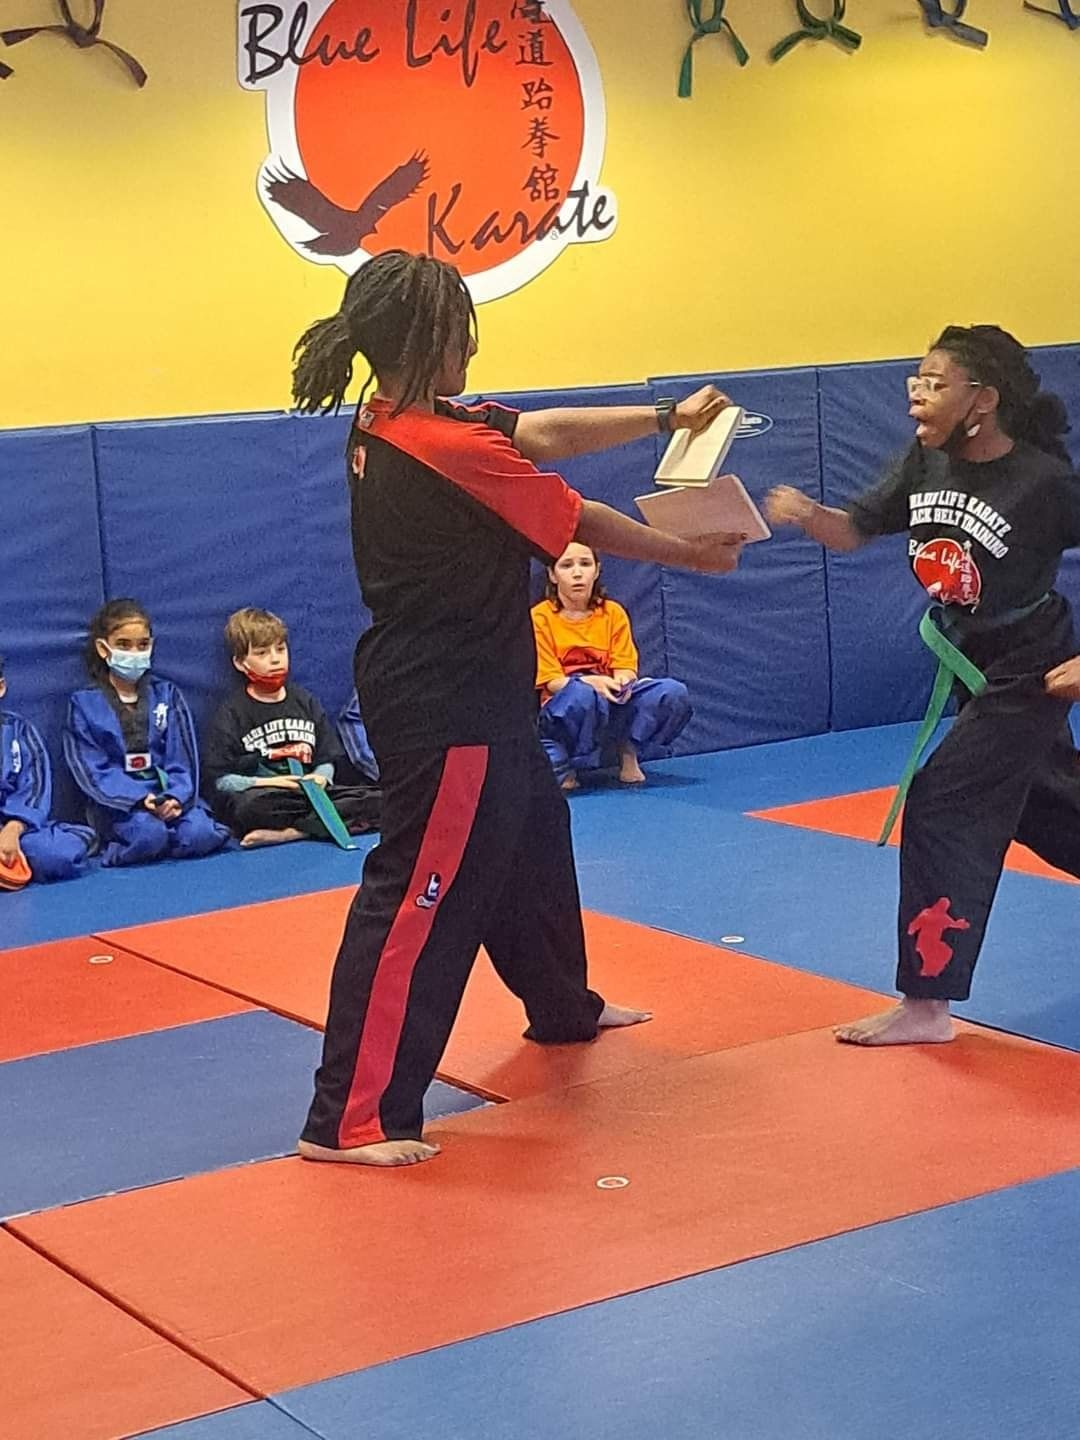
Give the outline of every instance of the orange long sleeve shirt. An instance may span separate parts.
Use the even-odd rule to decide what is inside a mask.
[[[637,673],[638,653],[634,643],[628,614],[618,603],[607,599],[582,619],[569,619],[548,600],[542,601],[531,609],[537,652],[537,689],[544,689],[550,681],[580,672],[610,675],[621,670]]]

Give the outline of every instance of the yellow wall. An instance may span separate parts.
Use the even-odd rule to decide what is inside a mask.
[[[693,100],[677,101],[674,88],[687,29],[681,0],[575,0],[601,64],[609,110],[605,181],[619,195],[620,228],[608,242],[574,246],[529,287],[481,309],[481,352],[470,377],[476,389],[559,386],[642,378],[651,373],[784,365],[914,354],[941,323],[997,320],[1034,345],[1080,338],[1080,285],[1075,278],[1075,240],[1080,231],[1080,36],[1023,11],[1020,0],[972,0],[967,17],[992,32],[984,54],[922,32],[915,0],[850,0],[848,19],[865,37],[858,55],[806,43],[775,67],[765,63],[765,49],[793,27],[791,0],[729,0],[728,12],[754,57],[740,72],[725,40],[698,45]],[[255,172],[265,153],[264,96],[238,88],[233,0],[108,0],[106,31],[141,59],[152,79],[141,94],[108,56],[42,37],[4,54],[17,73],[0,86],[0,273],[3,277],[0,426],[278,408],[287,405],[291,343],[311,318],[337,307],[342,275],[301,260],[279,236],[255,196]],[[10,1],[8,24],[53,20],[53,0]]]

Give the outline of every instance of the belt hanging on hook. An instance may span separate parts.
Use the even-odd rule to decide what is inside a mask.
[[[802,41],[809,39],[815,40],[832,39],[848,50],[855,51],[861,44],[862,36],[841,23],[845,18],[846,0],[833,0],[831,18],[822,18],[814,14],[804,0],[796,0],[796,10],[803,27],[784,38],[770,51],[769,59],[776,62]]]
[[[744,67],[749,61],[749,54],[723,13],[726,0],[713,0],[711,15],[706,20],[704,13],[705,0],[686,0],[686,7],[693,33],[684,55],[679,77],[678,98],[689,98],[692,92],[693,72],[693,47],[699,41],[709,35],[726,32],[732,45],[737,63]]]
[[[41,34],[54,34],[70,39],[82,50],[101,44],[120,59],[140,88],[145,85],[148,77],[145,70],[132,55],[117,45],[100,37],[100,33],[106,0],[93,0],[94,10],[93,17],[89,25],[81,25],[74,17],[69,0],[57,0],[63,24],[36,26],[10,30],[0,33],[0,37],[6,45],[13,46]]]
[[[967,0],[954,0],[954,8],[950,11],[946,10],[940,0],[918,0],[926,22],[933,29],[945,29],[957,39],[984,49],[989,40],[988,32],[968,24],[961,22],[967,6]]]
[[[1080,29],[1080,14],[1075,13],[1072,8],[1071,0],[1058,0],[1059,7],[1057,11],[1050,10],[1042,6],[1029,3],[1029,0],[1024,0],[1024,8],[1031,11],[1045,15],[1062,22],[1071,30]]]

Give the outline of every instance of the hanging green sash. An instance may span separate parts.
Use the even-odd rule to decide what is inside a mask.
[[[847,0],[833,0],[831,17],[826,19],[815,15],[803,0],[795,0],[796,8],[802,28],[786,37],[773,47],[769,54],[770,61],[776,62],[804,40],[815,40],[832,39],[851,51],[857,50],[861,44],[861,35],[843,24]]]
[[[300,788],[312,809],[336,844],[344,850],[351,851],[362,847],[362,841],[350,835],[340,815],[326,790],[314,779],[306,776],[298,761],[291,758],[288,762],[290,776],[299,780]]]
[[[919,627],[919,636],[939,661],[930,700],[903,773],[895,796],[877,841],[878,847],[887,844],[924,752],[943,715],[955,682],[959,680],[974,697],[981,694],[987,683],[984,675],[940,630],[934,618],[940,607],[933,607],[922,616]]]

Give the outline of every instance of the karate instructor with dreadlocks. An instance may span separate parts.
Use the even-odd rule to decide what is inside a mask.
[[[636,1024],[650,1016],[610,1004],[590,990],[567,806],[536,734],[535,653],[529,610],[529,558],[551,565],[573,539],[602,552],[710,573],[733,570],[742,537],[722,535],[686,540],[657,532],[579,494],[534,463],[578,455],[681,426],[700,431],[728,401],[710,385],[676,405],[516,413],[495,403],[468,408],[438,398],[461,393],[476,345],[474,306],[456,268],[433,259],[396,251],[369,260],[348,282],[340,312],[311,326],[298,343],[292,390],[299,409],[309,412],[342,404],[357,353],[367,361],[377,388],[359,404],[346,453],[356,567],[372,623],[356,650],[357,686],[384,793],[381,842],[368,857],[335,965],[323,1056],[299,1149],[304,1158],[387,1166],[416,1163],[438,1152],[421,1138],[423,1098],[442,1055],[478,948],[483,943],[501,979],[524,1002],[529,1039],[544,1043],[591,1042],[600,1028]]]
[[[1067,721],[1069,702],[1080,694],[1076,641],[1068,602],[1053,589],[1062,552],[1080,543],[1080,487],[1060,437],[1069,427],[1059,398],[1043,391],[1022,345],[999,326],[947,327],[908,383],[915,444],[882,481],[843,510],[823,506],[787,486],[772,491],[766,508],[774,524],[791,523],[828,548],[847,552],[880,535],[909,531],[910,565],[934,603],[919,632],[940,663],[935,696],[900,790],[910,780],[902,832],[897,984],[902,1003],[886,1013],[837,1030],[839,1040],[871,1046],[946,1041],[954,1036],[949,1001],[966,999],[1008,846],[1014,837],[1059,869],[1080,876],[1080,766]],[[953,686],[961,708],[952,729],[921,770],[914,767]]]

